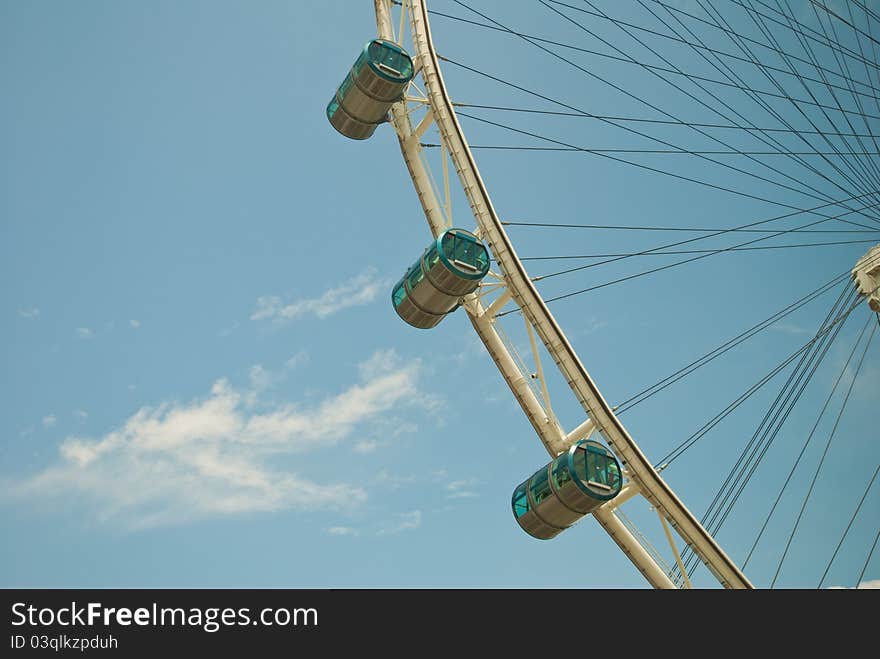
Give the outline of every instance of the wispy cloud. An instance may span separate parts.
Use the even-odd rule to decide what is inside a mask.
[[[260,364],[253,365],[248,372],[251,389],[247,396],[247,403],[252,406],[257,404],[259,395],[276,387],[287,379],[291,371],[308,361],[308,354],[305,350],[301,350],[285,362],[281,368],[269,370]]]
[[[76,419],[80,421],[84,421],[88,418],[88,414],[86,411],[79,409],[73,411],[73,415]]]
[[[304,349],[299,351],[285,362],[285,367],[290,370],[295,369],[308,363],[310,358],[308,352]]]
[[[39,316],[40,312],[39,308],[31,307],[32,308],[22,309],[18,309],[18,315],[23,318],[28,319],[33,319]]]
[[[50,413],[42,418],[42,423],[43,427],[47,429],[51,428],[55,426],[57,422],[57,418],[54,413]]]
[[[880,589],[880,578],[875,580],[870,580],[861,582],[854,588],[859,589]],[[844,586],[831,586],[830,589],[853,589],[852,587]]]
[[[578,333],[580,336],[587,336],[606,328],[609,326],[609,322],[605,319],[601,319],[596,317],[590,317],[588,321],[583,324]]]
[[[501,389],[496,388],[481,395],[480,400],[485,403],[489,403],[510,402],[510,393]]]
[[[310,314],[322,319],[351,307],[364,305],[373,301],[387,286],[388,282],[378,277],[376,270],[371,267],[354,277],[327,290],[317,298],[306,298],[285,303],[279,296],[273,295],[262,296],[257,299],[256,309],[251,316],[251,320],[271,320],[275,322],[289,321],[299,317]]]
[[[358,536],[359,532],[355,529],[350,527],[342,526],[335,526],[326,529],[326,532],[331,535],[340,536]]]
[[[880,390],[880,366],[873,364],[869,365],[864,363],[860,372],[859,376],[854,385],[854,392],[860,400],[876,401],[878,393]]]
[[[81,339],[91,339],[95,337],[95,333],[92,329],[85,327],[79,327],[75,329],[77,337]]]
[[[358,453],[369,453],[375,451],[378,446],[378,442],[375,440],[359,440],[354,446],[354,451]]]
[[[301,447],[308,447],[318,443],[323,445],[348,435],[356,424],[366,418],[380,418],[382,414],[406,402],[421,404],[420,395],[413,395],[420,362],[410,362],[402,364],[393,350],[377,352],[359,367],[362,384],[355,385],[342,394],[325,399],[313,410],[299,411],[293,406],[286,406],[267,414],[254,416],[247,424],[248,435],[263,442],[286,443]]]
[[[404,513],[396,514],[397,521],[377,532],[381,535],[388,534],[394,534],[409,530],[417,529],[421,526],[422,514],[420,510],[416,510]]]
[[[271,386],[275,380],[275,376],[262,366],[258,364],[251,367],[249,374],[249,378],[252,388],[257,392],[263,391]]]
[[[770,326],[773,331],[796,335],[801,335],[809,333],[809,330],[803,327],[789,323],[775,323]]]
[[[482,342],[475,333],[467,333],[461,340],[458,350],[448,355],[443,355],[443,358],[447,358],[461,366],[473,362],[475,358],[480,358],[485,356],[485,348]]]
[[[386,469],[382,469],[372,480],[372,484],[388,488],[393,490],[417,482],[416,476],[412,475],[403,476],[397,473],[391,473]]]
[[[28,499],[77,496],[90,504],[100,520],[134,528],[181,522],[196,518],[261,511],[331,509],[352,506],[368,496],[360,483],[317,483],[288,466],[297,453],[329,447],[352,436],[355,429],[417,400],[419,362],[402,362],[393,351],[378,352],[361,365],[359,382],[308,407],[291,403],[262,405],[260,414],[246,404],[252,390],[238,390],[223,378],[214,383],[208,396],[185,404],[166,402],[156,407],[143,407],[116,429],[98,438],[69,437],[61,443],[55,463],[36,475],[13,484],[12,491]],[[400,523],[414,523],[410,517]]]
[[[141,322],[139,320],[135,319],[130,319],[129,322],[130,327],[137,329],[141,326]]]
[[[445,488],[448,492],[447,497],[448,499],[477,497],[477,494],[473,491],[473,487],[479,483],[479,480],[475,478],[467,478],[469,479],[464,479],[452,481],[446,484]]]
[[[232,325],[219,331],[217,335],[224,338],[229,336],[241,325],[237,322]]]

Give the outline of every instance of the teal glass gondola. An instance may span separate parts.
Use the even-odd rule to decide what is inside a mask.
[[[380,123],[384,122],[391,105],[402,98],[407,86],[414,74],[413,60],[398,44],[377,38],[366,45],[327,107],[326,114],[332,126],[343,135],[352,139],[362,140],[370,137]]]
[[[535,538],[551,539],[583,517],[618,494],[622,486],[621,468],[612,452],[599,443],[592,440],[584,440],[575,444],[516,488],[512,497],[512,508],[515,519],[524,531]]]
[[[391,298],[394,309],[405,322],[420,329],[427,329],[435,326],[448,314],[457,308],[461,297],[474,291],[488,271],[490,262],[488,251],[481,241],[473,234],[465,230],[453,228],[442,233],[423,253],[393,288]]]

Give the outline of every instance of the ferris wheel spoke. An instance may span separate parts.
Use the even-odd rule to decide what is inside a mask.
[[[512,293],[510,289],[505,287],[504,291],[495,299],[485,311],[485,313],[488,317],[493,318],[497,317],[498,313],[512,300]]]
[[[412,133],[413,136],[420,138],[424,133],[433,123],[433,114],[429,106],[427,111]]]
[[[687,572],[685,569],[680,553],[671,532],[667,519],[659,509],[656,510],[668,542],[672,550],[680,573],[682,578],[684,587],[688,589],[693,588]]]
[[[534,330],[528,319],[524,317],[525,324],[536,369],[531,375],[532,379],[537,379],[540,385],[545,408],[551,419],[558,425],[558,421],[553,412],[546,380],[544,376],[543,368],[538,349]]]
[[[419,86],[415,79],[410,83],[410,87],[407,94],[414,100],[427,104],[429,101],[427,95]],[[414,73],[417,77],[419,74],[420,68],[417,63],[415,63]]]

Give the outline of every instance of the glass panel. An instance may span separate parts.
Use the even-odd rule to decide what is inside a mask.
[[[479,269],[481,271],[486,270],[488,266],[489,258],[488,251],[481,244],[478,248],[475,260],[475,264]]]
[[[552,495],[548,478],[548,470],[545,467],[531,477],[530,486],[535,503],[540,504],[543,500]]]
[[[571,475],[568,470],[567,465],[567,454],[563,453],[554,461],[552,472],[554,483],[558,490],[571,481]]]
[[[607,469],[608,485],[612,487],[612,489],[616,491],[620,489],[621,485],[621,476],[617,462],[609,459]]]
[[[608,459],[605,454],[601,454],[593,450],[587,450],[587,472],[588,480],[605,485],[607,485],[606,470]]]
[[[518,486],[515,491],[513,497],[513,507],[514,513],[517,518],[529,511],[529,505],[527,493],[528,480]]]
[[[442,247],[445,255],[452,261],[458,261],[472,266],[482,271],[486,266],[488,262],[488,253],[484,246],[480,243],[465,235],[448,233],[442,240]]]
[[[424,274],[421,267],[421,263],[416,263],[411,271],[408,275],[410,290],[414,290],[419,283],[424,279]]]
[[[588,481],[586,470],[586,449],[582,447],[578,447],[575,451],[573,458],[573,465],[575,474],[580,481],[584,483]]]
[[[452,259],[453,248],[454,240],[454,235],[450,233],[446,233],[443,237],[441,243],[441,247],[445,256],[450,259]]]
[[[583,483],[592,483],[608,487],[612,490],[619,490],[621,482],[621,475],[618,463],[613,455],[600,448],[592,446],[577,447],[574,456],[574,472]]]
[[[370,58],[373,62],[377,62],[381,60],[383,47],[381,43],[377,41],[373,41],[369,47],[369,54]]]
[[[408,78],[412,76],[413,72],[413,66],[410,58],[402,52],[397,51],[392,54],[392,67],[399,71],[403,77]]]
[[[404,282],[402,278],[398,283],[393,290],[392,297],[393,304],[396,309],[406,298],[406,292]]]
[[[453,245],[453,251],[452,258],[470,264],[472,263],[472,248],[475,245],[470,241],[460,236],[456,235]]]
[[[429,250],[425,257],[425,261],[428,271],[432,270],[439,260],[439,254],[435,243]]]
[[[369,48],[369,54],[372,61],[377,64],[381,64],[391,69],[399,74],[403,78],[411,78],[413,71],[412,64],[410,58],[396,48],[374,41]]]

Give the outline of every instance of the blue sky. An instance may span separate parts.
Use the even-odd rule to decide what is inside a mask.
[[[517,528],[508,503],[514,487],[549,459],[461,310],[427,333],[403,325],[389,305],[390,288],[431,239],[391,128],[382,125],[368,142],[347,141],[328,125],[323,109],[364,43],[376,34],[371,2],[19,2],[0,0],[0,269],[0,338],[3,348],[0,516],[5,530],[0,581],[5,587],[647,587],[643,578],[591,518],[548,542],[533,540]],[[609,401],[620,402],[851,267],[870,243],[811,248],[730,253],[556,302],[551,308]],[[749,199],[586,153],[475,150],[500,217],[507,220],[627,225],[734,227],[786,212],[777,202],[807,209],[823,202],[689,155],[621,156],[750,193]],[[597,115],[657,117],[638,97],[691,122],[720,120],[643,68],[583,53],[559,52],[634,95],[630,96],[509,35],[433,16],[439,53]],[[813,335],[839,287],[738,349],[627,413],[623,421],[648,456],[657,460]],[[874,340],[778,585],[815,586],[877,464],[878,347]],[[718,539],[740,564],[869,313],[864,304],[848,322]],[[780,387],[776,380],[663,474],[698,516]],[[676,234],[511,227],[520,257],[636,251],[681,238]],[[583,148],[644,149],[647,140],[597,121],[467,109],[472,114]],[[767,586],[839,406],[838,396],[749,571],[756,584]],[[612,54],[611,48],[537,3],[486,2],[471,6],[520,30]],[[824,584],[852,587],[867,558],[880,516],[880,493],[874,485]],[[448,64],[443,70],[455,101],[558,111],[559,106]],[[645,257],[543,281],[544,297],[558,296],[668,262]],[[462,117],[472,145],[546,146],[550,143]],[[649,62],[660,62],[609,23],[565,9],[611,42]],[[694,150],[719,148],[710,138],[655,124],[641,131]],[[584,419],[563,381],[550,380],[555,410],[567,428]],[[737,90],[712,88],[758,126],[772,121]],[[708,77],[720,75],[679,47],[658,39],[661,54]],[[662,541],[654,515],[640,499],[623,509],[645,532]],[[595,4],[636,24],[658,26],[636,3]],[[843,199],[851,196],[789,164],[785,171],[812,189]],[[504,319],[505,329],[524,352],[528,339],[514,313]],[[458,3],[436,0],[430,8],[480,21]],[[571,262],[525,261],[531,274],[549,274]],[[466,203],[458,196],[453,213],[457,226],[474,227]],[[825,234],[794,234],[770,244],[823,241]],[[880,560],[875,553],[862,580],[880,580]],[[721,3],[744,32],[761,35],[726,3]],[[713,132],[745,150],[757,141]],[[817,218],[800,216],[772,225],[790,228]],[[724,158],[768,177],[741,156]],[[828,240],[878,239],[868,231]],[[674,2],[670,6],[696,13],[698,3]],[[844,182],[814,155],[815,167]],[[704,568],[694,581],[713,585]]]

